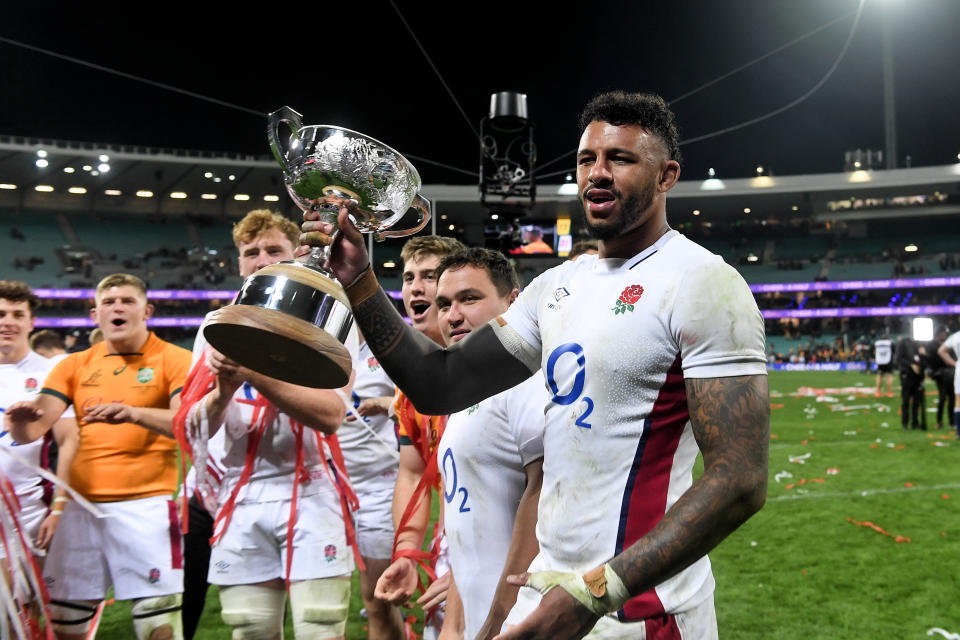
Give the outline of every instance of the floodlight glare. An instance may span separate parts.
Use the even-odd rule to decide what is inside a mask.
[[[452,224],[448,226],[448,228],[451,232],[452,231],[455,229],[455,225]]]
[[[251,197],[247,194],[245,194],[239,193],[234,195],[234,199],[238,201],[248,201]]]
[[[139,190],[136,192],[136,196],[139,197],[144,198],[148,198],[153,197],[154,193],[152,191],[148,190]]]
[[[118,196],[122,195],[122,191],[115,189],[107,189],[104,191],[105,195],[114,196]]]
[[[65,173],[70,174],[74,173],[75,171],[76,170],[72,167],[65,167],[63,170]]]
[[[46,150],[40,149],[38,150],[37,150],[36,154],[38,158],[46,158],[48,154]]]
[[[912,320],[912,336],[914,340],[921,342],[927,342],[932,341],[934,337],[933,324],[933,319],[928,317],[917,317]]]
[[[48,165],[48,161],[45,159],[41,157],[36,160],[35,163],[38,168],[46,168]]]
[[[279,196],[270,194],[272,195],[265,195],[263,198],[264,201],[271,202],[275,202],[279,201]]]
[[[184,199],[188,198],[186,193],[181,191],[176,191],[178,192],[171,192],[170,194],[170,198],[175,199]]]
[[[110,165],[106,163],[102,163],[98,165],[97,170],[102,173],[105,173],[110,171]]]
[[[36,191],[41,192],[52,192],[54,191],[54,187],[49,185],[37,185],[34,187]]]
[[[217,195],[215,194],[208,193],[204,193],[202,194],[201,195],[201,199],[208,200],[213,200],[217,199]]]
[[[68,190],[69,193],[74,194],[85,194],[87,193],[87,189],[83,187],[70,187]]]
[[[697,216],[701,215],[701,211],[698,209],[696,209],[692,211],[693,216]]]
[[[499,219],[499,215],[495,213],[490,215],[492,220],[497,220]]]
[[[204,173],[204,177],[208,179],[212,178],[213,176],[212,172],[211,172],[208,171]]]
[[[13,184],[5,183],[0,183],[0,189],[5,190],[13,190],[17,189],[17,185]]]
[[[82,168],[83,170],[88,172],[92,170],[94,168],[90,165],[84,165]]]
[[[109,161],[109,156],[105,154],[100,154],[98,160],[99,158],[99,162],[104,163],[110,162]]]

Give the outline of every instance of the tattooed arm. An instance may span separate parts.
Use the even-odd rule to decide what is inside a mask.
[[[362,236],[350,221],[345,205],[340,211],[338,221],[340,232],[332,240],[330,256],[327,266],[345,286],[352,305],[355,319],[371,349],[393,382],[402,389],[420,412],[429,415],[442,415],[461,410],[497,393],[512,387],[531,376],[532,371],[504,347],[500,339],[490,325],[472,332],[469,337],[448,349],[443,349],[424,335],[408,326],[378,284],[370,267]],[[320,246],[331,243],[332,225],[320,220],[316,212],[306,212],[298,255],[309,252],[311,246]]]
[[[704,555],[761,508],[765,501],[768,471],[769,415],[768,381],[765,375],[685,380],[691,425],[704,459],[704,473],[681,497],[650,532],[610,562],[610,566],[621,578],[631,594],[638,595],[671,577]]]

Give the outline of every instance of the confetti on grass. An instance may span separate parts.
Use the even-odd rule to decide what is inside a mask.
[[[851,523],[862,527],[869,528],[883,535],[894,539],[896,543],[911,542],[910,538],[903,536],[895,536],[877,525],[870,521],[857,521],[849,517],[845,519]]]

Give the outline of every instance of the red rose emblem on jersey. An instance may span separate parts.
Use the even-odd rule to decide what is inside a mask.
[[[639,301],[644,291],[643,287],[639,285],[630,285],[623,290],[612,309],[615,315],[625,313],[628,311],[633,312],[635,303]]]
[[[327,562],[331,562],[336,559],[337,552],[336,551],[336,546],[332,544],[329,544],[325,546],[324,552],[325,558]]]
[[[37,389],[39,383],[36,378],[27,378],[25,381],[25,391],[33,391]]]

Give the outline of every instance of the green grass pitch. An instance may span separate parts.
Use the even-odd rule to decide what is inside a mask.
[[[952,429],[934,430],[934,414],[927,412],[930,431],[903,431],[900,426],[899,398],[873,397],[874,376],[853,372],[777,372],[770,374],[771,406],[770,474],[766,507],[710,554],[717,583],[716,606],[721,638],[796,639],[926,638],[929,629],[940,628],[951,634],[960,632],[960,446]],[[108,606],[97,637],[104,640],[133,638],[127,603]],[[198,635],[198,640],[229,640],[230,632],[220,622],[218,601],[212,589]],[[352,640],[366,637],[356,579],[347,638]],[[935,408],[936,398],[928,384],[927,409]],[[873,523],[888,534],[855,523]],[[286,638],[293,638],[288,621]]]

